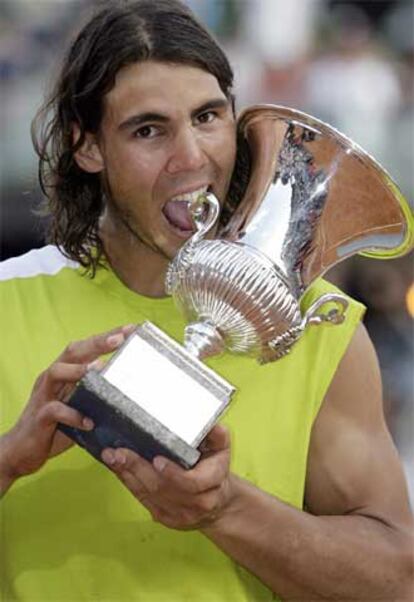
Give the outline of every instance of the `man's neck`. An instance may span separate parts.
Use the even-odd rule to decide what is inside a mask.
[[[122,236],[111,228],[106,225],[101,229],[101,237],[108,262],[120,280],[131,290],[141,295],[157,298],[166,296],[165,287],[165,276],[169,260],[137,239],[132,233],[126,233]]]

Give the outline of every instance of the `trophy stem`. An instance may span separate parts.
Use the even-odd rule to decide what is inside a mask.
[[[191,323],[185,328],[184,341],[184,346],[189,353],[199,359],[218,354],[224,351],[225,347],[225,343],[220,333],[214,324],[208,320],[201,320],[198,322]]]

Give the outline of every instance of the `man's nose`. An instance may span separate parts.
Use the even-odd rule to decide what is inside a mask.
[[[200,140],[196,132],[191,128],[187,128],[178,133],[173,140],[171,154],[167,164],[167,173],[174,174],[183,171],[193,171],[201,169],[207,163],[207,157],[204,151]]]

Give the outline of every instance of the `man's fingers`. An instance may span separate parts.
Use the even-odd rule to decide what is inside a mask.
[[[227,428],[220,426],[215,426],[208,436],[210,452],[191,470],[186,470],[174,462],[162,456],[157,456],[151,463],[142,458],[131,450],[121,448],[103,450],[102,459],[118,476],[123,472],[129,472],[134,475],[138,483],[137,487],[150,493],[162,492],[168,496],[180,498],[181,494],[190,495],[196,495],[220,487],[228,472],[230,459],[230,438]]]
[[[150,462],[141,457],[130,449],[123,448],[113,449],[108,448],[102,451],[102,460],[115,472],[119,475],[123,472],[129,472],[134,475],[136,480],[141,484],[142,490],[151,493],[155,493],[159,487],[160,479]]]
[[[146,491],[141,482],[136,477],[136,475],[126,470],[123,470],[115,473],[118,477],[137,499],[139,499],[144,505],[147,498]]]
[[[88,363],[93,361],[100,356],[113,351],[120,347],[125,340],[135,329],[135,325],[130,325],[120,327],[104,333],[82,340],[70,343],[65,349],[58,359],[58,361],[69,363]]]
[[[53,384],[71,383],[75,383],[81,378],[85,375],[88,366],[84,364],[75,364],[59,362],[55,362],[50,368],[47,372],[47,379]]]
[[[39,376],[34,386],[33,392],[35,403],[66,398],[70,392],[73,385],[81,379],[90,367],[99,370],[103,367],[98,357],[116,350],[135,329],[135,325],[130,324],[96,336],[69,344],[65,350],[53,364]]]
[[[220,486],[228,471],[230,455],[227,449],[222,451],[215,453],[199,462],[196,467],[190,470],[186,470],[166,458],[158,456],[153,460],[153,465],[156,471],[162,475],[163,482],[172,484],[188,494],[198,494]]]
[[[60,362],[54,362],[40,377],[37,381],[34,388],[34,399],[40,402],[46,402],[55,399],[62,399],[64,395],[68,390],[68,385],[73,386],[85,375],[87,368],[87,364],[72,364]]]
[[[94,336],[86,339],[70,343],[65,349],[59,358],[60,361],[71,363],[88,363],[93,361],[100,356],[114,351],[122,345],[125,340],[125,336],[123,332],[118,331]]]
[[[115,473],[120,480],[151,514],[154,518],[163,514],[162,510],[158,504],[156,504],[152,496],[148,492],[139,480],[137,480],[136,475],[126,470],[124,470],[119,473]]]
[[[39,424],[46,427],[49,426],[54,426],[58,423],[88,431],[94,429],[94,424],[91,419],[82,415],[81,413],[59,401],[52,401],[45,404],[43,408],[39,411],[38,418]]]
[[[230,447],[230,434],[227,428],[220,424],[216,424],[210,431],[207,435],[203,442],[201,446],[200,446],[203,452],[215,452],[219,451],[224,450]]]

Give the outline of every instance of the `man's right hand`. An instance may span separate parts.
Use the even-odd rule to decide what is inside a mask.
[[[14,427],[0,439],[0,495],[4,494],[14,481],[21,476],[30,474],[40,469],[49,458],[61,453],[73,445],[73,441],[56,428],[58,423],[85,430],[93,429],[93,422],[65,403],[69,394],[78,381],[85,375],[89,365],[102,355],[112,352],[118,348],[135,327],[130,325],[83,340],[69,344],[53,364],[39,376],[35,383],[29,400],[23,412]]]

